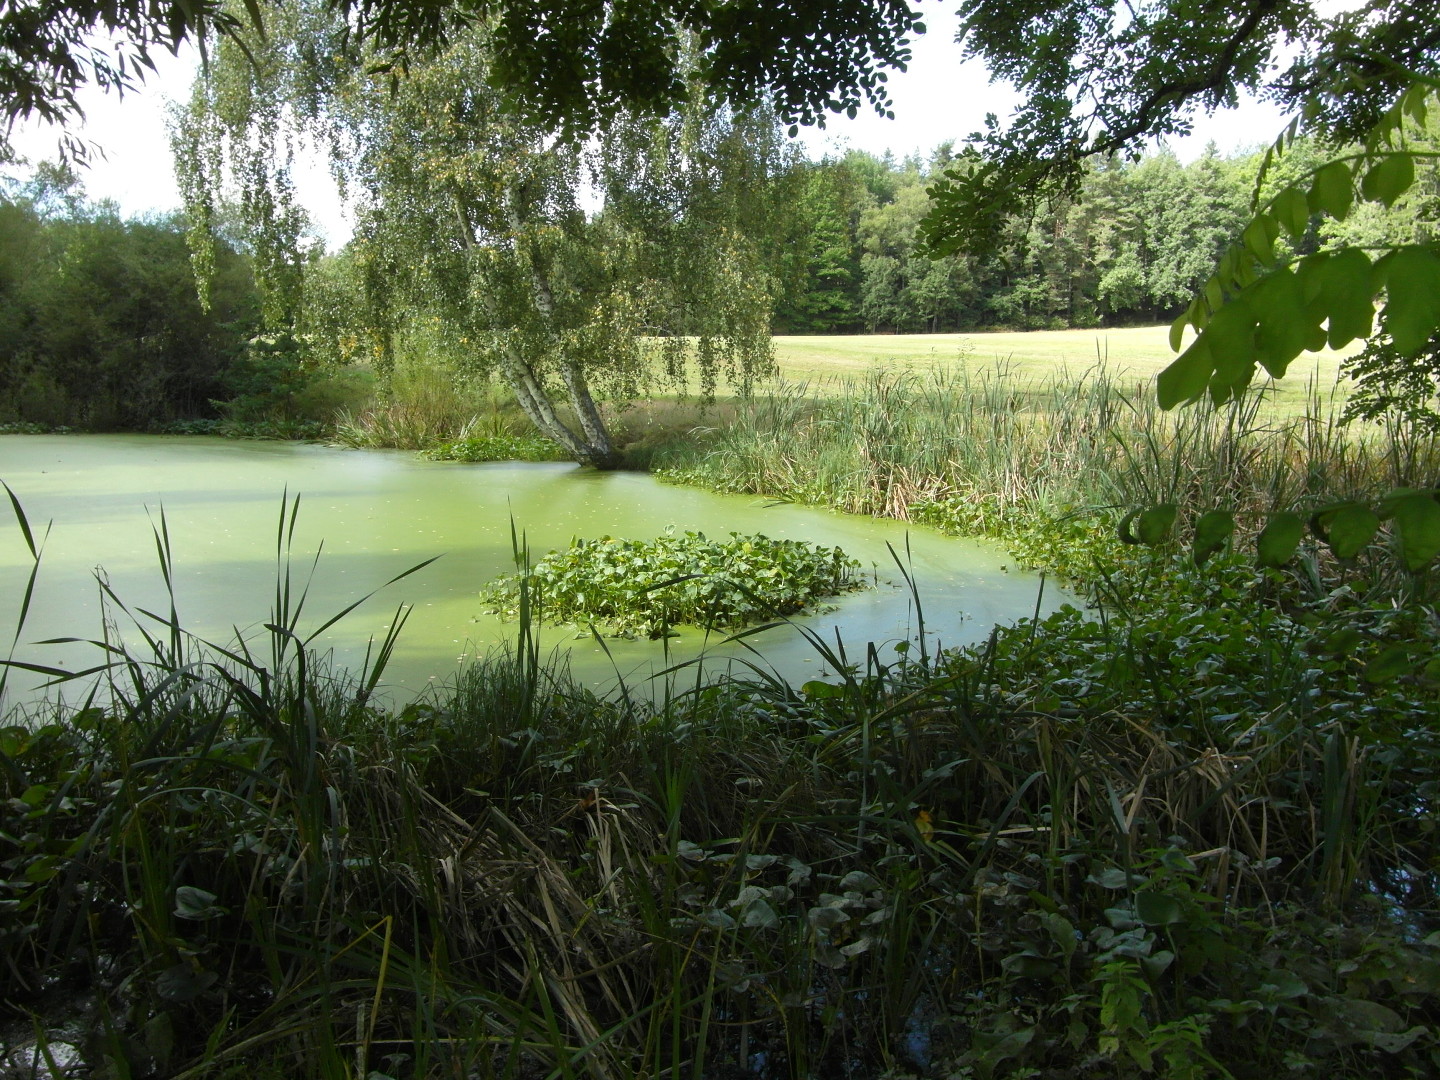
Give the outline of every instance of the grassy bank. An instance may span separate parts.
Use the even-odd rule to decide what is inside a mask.
[[[1338,427],[1334,400],[1312,394],[1304,411],[1288,420],[1269,413],[1261,396],[1220,413],[1199,408],[1163,413],[1149,394],[1097,367],[1074,379],[1058,373],[1029,383],[1004,367],[980,370],[876,371],[843,385],[790,384],[760,394],[723,427],[699,427],[652,459],[665,478],[724,491],[793,499],[843,510],[924,522],[953,532],[1004,538],[1031,564],[1081,579],[1093,576],[1092,545],[1083,539],[1107,532],[1132,507],[1172,502],[1191,512],[1219,506],[1238,511],[1257,524],[1262,515],[1403,486],[1427,487],[1440,470],[1437,442],[1404,428]]]

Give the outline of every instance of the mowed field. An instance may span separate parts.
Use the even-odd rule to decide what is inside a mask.
[[[782,379],[820,384],[832,379],[849,380],[878,368],[926,371],[935,368],[957,369],[978,375],[999,372],[1024,384],[1042,383],[1054,377],[1080,378],[1101,363],[1109,376],[1122,384],[1132,381],[1138,386],[1153,386],[1154,376],[1175,358],[1168,344],[1169,324],[1107,329],[921,335],[883,335],[775,336],[774,343]],[[1304,353],[1292,363],[1285,377],[1275,384],[1276,403],[1291,408],[1300,406],[1312,385],[1326,396],[1336,387],[1341,359],[1359,350],[1358,342],[1338,352]]]

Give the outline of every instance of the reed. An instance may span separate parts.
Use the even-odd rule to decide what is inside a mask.
[[[821,384],[786,384],[757,397],[726,428],[697,431],[691,445],[673,448],[656,462],[663,477],[725,491],[748,493],[827,505],[839,510],[919,521],[957,532],[1033,541],[1034,532],[1081,515],[1104,522],[1135,506],[1174,501],[1187,511],[1221,506],[1258,519],[1267,513],[1397,486],[1427,486],[1440,471],[1440,441],[1400,427],[1339,427],[1336,402],[1312,386],[1304,414],[1287,418],[1270,412],[1261,393],[1221,412],[1196,408],[1161,412],[1146,387],[1126,385],[1101,363],[1077,379],[1056,372],[1032,382],[1017,378],[1003,364],[976,372],[948,366],[927,372],[878,370],[855,380]],[[1041,565],[1060,562],[1029,542],[1025,554]]]

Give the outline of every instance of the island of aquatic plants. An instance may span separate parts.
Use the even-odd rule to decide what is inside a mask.
[[[737,629],[815,609],[821,600],[865,587],[860,564],[837,547],[731,532],[729,540],[712,541],[699,531],[646,540],[603,537],[597,540],[576,539],[568,549],[545,556],[532,569],[503,577],[481,590],[485,609],[511,618],[521,617],[523,604],[540,621],[593,626],[615,636],[665,637],[677,623],[717,629]]]

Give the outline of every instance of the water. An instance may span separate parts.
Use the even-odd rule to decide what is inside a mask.
[[[0,436],[0,476],[19,497],[38,539],[51,521],[30,618],[14,656],[35,663],[70,667],[99,661],[92,646],[35,644],[50,637],[98,637],[102,622],[97,570],[131,608],[168,611],[152,528],[164,517],[174,554],[176,606],[186,629],[225,644],[238,632],[258,640],[274,605],[277,531],[283,494],[300,497],[294,574],[302,581],[320,550],[301,626],[302,635],[400,572],[438,554],[439,560],[381,593],[316,639],[342,666],[359,667],[369,639],[383,636],[401,603],[414,606],[385,682],[397,700],[446,680],[494,642],[514,638],[515,626],[478,612],[477,589],[512,568],[512,519],[536,558],[576,537],[654,537],[672,528],[723,538],[732,530],[841,546],[874,574],[877,589],[847,595],[832,613],[795,620],[832,641],[838,627],[852,657],[863,659],[865,642],[879,642],[883,655],[917,633],[917,614],[887,546],[906,552],[921,598],[928,647],[983,641],[993,625],[1033,613],[1040,586],[1036,576],[1016,572],[1001,549],[898,523],[661,484],[645,474],[597,473],[566,464],[467,464],[424,461],[406,452],[348,450],[301,444],[142,436]],[[635,684],[670,663],[705,653],[717,668],[748,651],[686,627],[665,649],[659,642],[607,640],[608,651],[567,629],[546,627],[541,641],[570,648],[572,669],[583,682],[604,689],[621,676]],[[29,568],[28,552],[7,507],[0,514],[0,634],[9,639]],[[786,678],[802,680],[825,674],[822,661],[794,628],[777,627],[747,640]],[[11,680],[11,702],[34,696],[39,679],[16,671]],[[1047,586],[1045,611],[1067,599]]]

